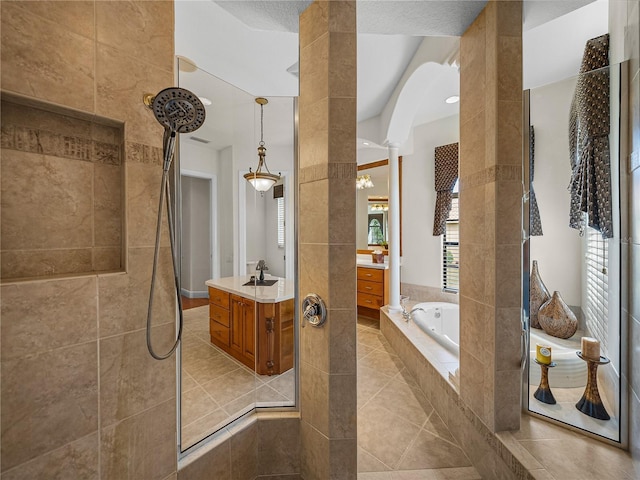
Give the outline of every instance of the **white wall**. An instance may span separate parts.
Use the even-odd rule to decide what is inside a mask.
[[[269,269],[268,273],[275,276],[281,277],[285,277],[285,249],[278,247],[277,240],[277,229],[278,225],[277,214],[277,199],[273,199],[273,188],[264,194],[265,218],[265,259]],[[285,187],[285,202],[287,199],[288,193]],[[292,240],[285,237],[285,241],[294,241]]]
[[[230,206],[234,204],[233,187],[235,180],[233,169],[233,147],[227,147],[219,152],[218,177],[218,191],[217,195],[218,201],[217,207],[218,219],[217,238],[218,236],[218,253],[220,261],[220,277],[226,277],[233,276],[234,272],[234,223],[233,208]]]
[[[266,257],[265,206],[268,193],[263,197],[254,188],[246,188],[245,192],[246,196],[245,213],[246,217],[246,262],[255,262]],[[244,272],[253,273],[253,271],[246,271]],[[241,271],[241,274],[245,273]]]
[[[191,297],[205,296],[207,291],[205,281],[212,276],[211,262],[212,256],[210,238],[211,227],[210,196],[210,179],[182,176],[182,227],[181,288]]]
[[[432,236],[436,194],[434,184],[434,153],[435,147],[459,141],[459,117],[456,115],[418,126],[413,131],[413,142],[414,150],[412,154],[403,156],[402,169],[402,254],[401,280],[404,283],[441,288],[441,236]]]
[[[569,154],[568,130],[569,110],[576,83],[574,77],[551,85],[531,90],[530,109],[530,118],[535,131],[535,166],[534,185],[542,224],[543,236],[530,237],[530,259],[537,260],[542,279],[550,293],[557,290],[568,305],[577,306],[581,305],[581,266],[583,262],[581,238],[576,230],[568,227],[569,217],[570,197],[568,189],[571,173]]]

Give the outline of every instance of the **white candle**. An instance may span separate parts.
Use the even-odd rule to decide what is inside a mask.
[[[599,360],[600,356],[600,343],[597,339],[590,337],[581,337],[581,347],[583,356],[590,359]]]

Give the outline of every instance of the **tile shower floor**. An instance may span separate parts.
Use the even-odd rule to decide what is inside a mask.
[[[477,480],[481,478],[420,389],[380,331],[378,322],[359,316],[357,350],[358,368],[358,480]]]
[[[234,418],[248,410],[256,402],[266,405],[294,405],[294,369],[290,370],[281,375],[268,376],[258,375],[224,352],[211,344],[209,332],[209,305],[184,310],[184,329],[182,347],[182,390],[181,407],[182,439],[181,446],[184,450],[228,423],[229,418]]]

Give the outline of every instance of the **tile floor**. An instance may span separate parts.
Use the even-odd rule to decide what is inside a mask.
[[[181,446],[182,450],[186,449],[249,410],[256,404],[263,406],[276,406],[293,405],[295,398],[294,373],[293,369],[280,375],[269,376],[257,375],[248,368],[210,343],[209,328],[208,305],[185,310],[182,349]]]
[[[476,480],[481,478],[433,408],[380,331],[378,321],[359,316],[358,324],[358,480]]]
[[[433,408],[380,331],[378,322],[360,316],[358,323],[358,479],[365,480],[476,480],[481,478]],[[182,450],[187,448],[224,425],[231,419],[251,409],[255,402],[271,404],[294,404],[294,370],[272,377],[255,375],[247,368],[210,343],[208,327],[208,306],[186,309],[182,353]]]

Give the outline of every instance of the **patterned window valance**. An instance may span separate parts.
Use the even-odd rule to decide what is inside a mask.
[[[572,172],[569,188],[571,200],[569,226],[579,230],[583,234],[585,225],[583,212],[587,214],[589,226],[599,231],[604,239],[613,237],[610,156],[609,145],[610,117],[609,68],[608,70],[609,34],[591,39],[587,42],[570,111],[569,134],[570,157]]]
[[[435,189],[437,193],[434,220],[433,235],[438,236],[445,233],[447,219],[451,210],[452,198],[452,192],[458,177],[458,142],[446,145],[435,148]]]
[[[529,195],[530,217],[530,236],[543,236],[541,221],[536,197],[533,184],[534,178],[534,165],[535,141],[534,126],[530,126],[530,139],[529,146],[530,144],[529,156],[530,178],[530,191]]]

